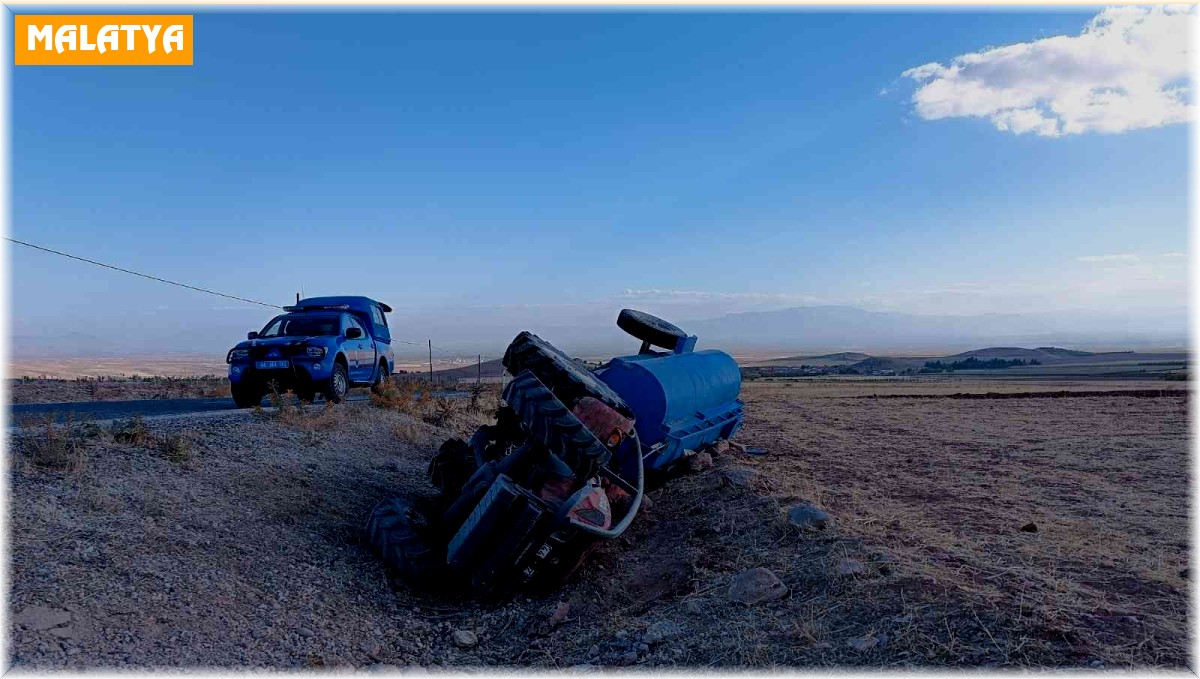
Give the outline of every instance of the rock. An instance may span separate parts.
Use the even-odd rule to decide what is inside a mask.
[[[711,454],[707,452],[701,452],[689,457],[687,461],[687,469],[691,472],[701,472],[710,469],[715,465]]]
[[[889,640],[888,635],[881,633],[875,634],[849,640],[847,644],[855,650],[862,652],[876,648],[886,646]]]
[[[741,453],[745,453],[746,449],[746,445],[733,441],[729,441],[729,445],[730,449],[734,450]]]
[[[648,653],[650,649],[649,645],[643,642],[638,642],[640,643],[635,644],[634,649],[640,653]]]
[[[842,576],[856,576],[863,575],[867,572],[865,567],[859,560],[848,558],[843,558],[838,563],[836,569],[837,573]]]
[[[749,487],[754,481],[758,475],[758,471],[745,467],[731,467],[722,471],[722,479],[724,482],[734,486]]]
[[[71,615],[69,611],[34,605],[25,608],[13,617],[12,622],[17,625],[37,630],[45,630],[66,625],[71,622]]]
[[[314,632],[306,628],[301,628],[297,629],[297,634],[302,637],[306,638],[310,638],[314,636]]]
[[[1190,579],[1190,568],[1185,568],[1180,570],[1178,574],[1180,578],[1186,579]]]
[[[723,454],[729,451],[730,447],[730,442],[724,438],[712,445],[711,449],[714,454]]]
[[[824,530],[832,520],[828,513],[818,508],[810,502],[805,502],[787,509],[787,519],[789,524],[802,530]]]
[[[685,631],[683,627],[677,623],[667,620],[663,620],[654,623],[649,626],[643,636],[643,641],[648,644],[656,644],[682,635]]]
[[[460,648],[466,649],[475,647],[478,643],[478,637],[473,631],[467,630],[457,630],[453,632],[452,637],[454,644]]]
[[[730,599],[748,605],[752,605],[781,598],[788,593],[788,589],[773,572],[765,568],[758,567],[743,572],[734,577],[728,593]]]
[[[631,650],[621,656],[619,660],[620,664],[625,665],[631,665],[636,664],[638,658],[638,654],[635,650]]]
[[[1038,532],[1038,526],[1034,523],[1031,522],[1021,527],[1020,530],[1022,532],[1034,533]]]
[[[556,627],[565,621],[570,611],[570,604],[567,602],[559,602],[554,612],[549,619],[549,627],[552,628]]]

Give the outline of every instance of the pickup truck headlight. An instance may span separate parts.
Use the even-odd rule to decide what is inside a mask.
[[[311,346],[307,348],[307,354],[309,357],[320,358],[324,357],[326,353],[326,349],[323,347],[317,347]]]
[[[237,360],[248,358],[250,353],[248,349],[231,349],[227,356],[227,363]]]

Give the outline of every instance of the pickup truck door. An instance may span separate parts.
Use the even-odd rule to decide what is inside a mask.
[[[355,382],[362,382],[370,379],[370,365],[369,361],[370,357],[365,354],[369,351],[366,343],[370,340],[361,324],[352,316],[346,315],[346,329],[355,328],[361,333],[358,338],[351,339],[347,338],[344,345],[349,365],[349,378]]]

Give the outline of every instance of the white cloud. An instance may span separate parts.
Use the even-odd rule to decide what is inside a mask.
[[[1089,132],[1113,133],[1185,122],[1195,113],[1188,78],[1188,9],[1180,5],[1149,7],[1111,7],[1098,13],[1077,36],[1059,36],[978,51],[953,58],[948,65],[931,63],[906,70],[901,75],[921,83],[911,98],[917,115],[929,120],[957,117],[986,117],[999,131],[1052,137]]]
[[[1109,262],[1135,262],[1139,260],[1138,254],[1107,254],[1105,255],[1091,255],[1076,257],[1077,261],[1090,263]]]

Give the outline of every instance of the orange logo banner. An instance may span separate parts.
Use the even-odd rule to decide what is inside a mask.
[[[13,38],[15,50],[15,65],[193,65],[193,15],[23,15],[17,14]]]

